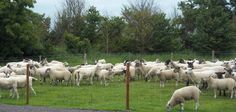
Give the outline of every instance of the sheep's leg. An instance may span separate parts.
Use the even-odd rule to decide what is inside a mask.
[[[77,84],[77,86],[80,86],[80,81],[81,81],[83,77],[81,75],[81,78],[79,74],[77,80],[76,78]]]
[[[185,111],[184,110],[184,103],[181,103],[180,106],[181,110],[180,108],[181,112]]]
[[[90,80],[90,84],[93,85],[93,77],[91,75]]]
[[[18,88],[13,88],[15,95],[16,93],[16,98],[19,99],[19,95],[17,89]]]
[[[103,85],[103,82],[100,78],[100,85]]]
[[[160,87],[162,87],[162,81],[160,81]]]
[[[234,91],[232,89],[231,91],[231,98],[232,100],[233,96]]]
[[[176,87],[178,87],[178,80],[176,80]]]
[[[197,112],[198,110],[199,104],[198,100],[196,103],[195,101],[195,111]]]
[[[36,93],[32,86],[31,87],[30,86],[31,90],[34,94],[36,97]]]
[[[10,89],[9,98],[12,97],[13,94],[11,93],[13,93],[13,89]]]
[[[217,90],[218,89],[214,89],[214,98],[218,97],[216,96]]]

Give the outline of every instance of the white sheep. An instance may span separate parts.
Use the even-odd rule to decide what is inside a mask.
[[[98,71],[97,69],[96,73],[101,81],[101,85],[102,85],[104,81],[104,85],[107,86],[108,85],[107,80],[108,79],[109,79],[114,76],[112,76],[113,74],[113,73],[112,69],[107,70],[105,69],[98,68]]]
[[[0,88],[3,89],[9,89],[10,91],[10,97],[14,98],[16,94],[16,98],[19,99],[19,96],[17,88],[17,81],[13,79],[9,78],[0,78]]]
[[[161,70],[157,72],[157,75],[160,80],[160,87],[164,87],[164,82],[167,80],[175,79],[176,81],[176,86],[178,86],[179,78],[179,74],[174,72],[174,70],[172,69],[168,70]]]
[[[0,73],[5,73],[9,74],[13,71],[7,67],[9,66],[2,66],[4,67],[0,67]]]
[[[195,109],[197,112],[199,105],[199,98],[201,91],[195,86],[189,86],[185,87],[175,90],[171,98],[168,102],[166,106],[166,108],[168,112],[172,110],[173,107],[179,104],[180,104],[181,109],[183,112],[184,108],[184,102],[187,100],[192,100],[192,98],[195,102]]]
[[[101,64],[105,64],[106,62],[106,60],[104,59],[98,59],[100,60],[95,60],[95,64],[99,64],[97,63]]]
[[[58,69],[48,68],[45,73],[48,74],[49,74],[50,79],[54,82],[55,86],[56,85],[58,80],[61,81],[63,80],[66,81],[66,85],[68,85],[68,83],[71,79],[72,75],[69,70],[62,68],[63,69]]]
[[[80,83],[83,78],[89,78],[90,79],[90,83],[92,86],[93,82],[93,78],[98,68],[98,65],[94,65],[96,66],[86,67],[79,68],[78,70],[75,70],[73,74],[74,74],[75,78],[75,79],[77,86],[80,86]]]
[[[26,80],[27,82],[26,77],[25,75],[13,75],[15,76],[10,76],[9,78],[14,80],[17,81],[17,88],[24,88],[26,85]],[[35,96],[36,94],[36,93],[33,87],[33,80],[38,80],[36,78],[29,76],[29,87],[34,94]]]
[[[214,79],[213,77],[209,77],[207,80],[209,87],[212,87],[210,88],[214,89],[214,98],[218,97],[216,95],[217,90],[229,90],[231,93],[231,98],[233,98],[234,90],[235,86],[236,88],[236,83],[232,78],[218,79]]]

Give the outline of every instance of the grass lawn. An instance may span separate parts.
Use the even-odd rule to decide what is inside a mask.
[[[98,81],[92,86],[85,83],[87,82],[82,83],[81,87],[71,86],[65,86],[60,84],[56,86],[51,86],[49,83],[41,85],[40,86],[39,82],[34,82],[34,87],[37,93],[37,96],[30,95],[30,105],[43,106],[53,107],[60,108],[76,108],[87,109],[110,110],[125,110],[125,85],[123,81],[114,80],[109,86],[105,87],[100,85]],[[135,81],[131,83],[130,100],[130,107],[132,111],[139,112],[161,112],[165,111],[165,106],[167,102],[170,98],[174,90],[178,88],[183,87],[183,84],[176,88],[175,86],[175,82],[172,81],[168,82],[164,88],[159,88],[159,82],[153,82]],[[216,99],[213,98],[213,91],[209,90],[207,91],[203,90],[200,97],[200,105],[199,112],[232,112],[236,110],[236,99],[230,99],[229,97],[225,97],[221,96]],[[2,98],[0,99],[0,103],[16,105],[25,105],[25,99],[23,89],[19,90],[20,96],[20,100],[12,99],[8,98],[8,91],[3,90],[2,94]],[[187,101],[185,104],[185,111],[190,112],[194,110],[194,101]],[[175,112],[179,110],[179,106],[176,106],[173,111]]]

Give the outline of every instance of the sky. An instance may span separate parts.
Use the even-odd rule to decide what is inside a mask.
[[[85,0],[87,6],[95,6],[103,16],[119,16],[121,15],[121,11],[124,5],[128,5],[130,1],[136,1],[134,0]],[[56,14],[58,10],[60,10],[62,5],[65,0],[36,0],[36,4],[34,6],[33,11],[37,12],[41,14],[44,14],[52,19],[52,24],[55,20]],[[177,8],[177,5],[179,1],[183,1],[181,0],[154,0],[160,8],[162,11],[166,13],[167,17],[171,17],[172,11],[173,13],[174,8]]]

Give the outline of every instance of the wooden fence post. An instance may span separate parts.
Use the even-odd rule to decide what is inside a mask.
[[[27,64],[27,68],[26,77],[26,105],[30,104],[29,103],[29,73],[30,75],[29,70],[29,64]]]
[[[127,111],[131,110],[129,108],[129,88],[130,76],[130,72],[129,67],[130,69],[130,65],[129,61],[126,65],[126,111]]]
[[[212,50],[212,60],[214,63],[215,59],[215,52],[216,51]]]
[[[173,60],[173,52],[171,52],[171,60]]]
[[[89,64],[87,62],[87,55],[88,54],[84,53],[84,65],[85,65]]]

